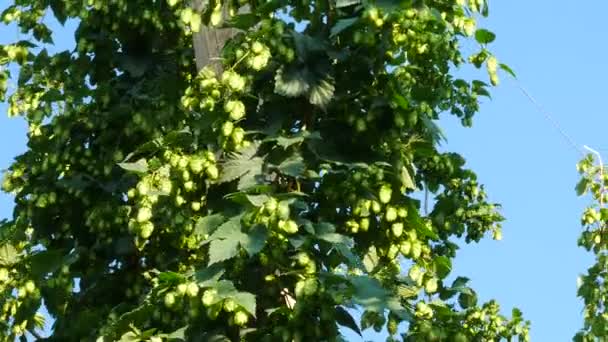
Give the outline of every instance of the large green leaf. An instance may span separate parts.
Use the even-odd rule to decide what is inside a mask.
[[[211,234],[223,223],[224,223],[225,219],[222,214],[212,214],[198,219],[195,228],[195,233],[200,236],[203,236]]]
[[[274,90],[277,94],[288,97],[296,97],[306,95],[311,86],[312,78],[313,78],[308,69],[304,68],[300,69],[294,68],[279,68],[275,76],[275,86]]]
[[[260,252],[264,247],[269,236],[269,233],[265,226],[260,225],[256,225],[246,234],[243,234],[239,242],[242,248],[244,248],[250,256],[252,256]]]
[[[439,278],[444,278],[451,272],[452,266],[451,259],[445,256],[440,256],[434,259],[434,261],[436,272]]]
[[[8,243],[7,243],[0,245],[0,265],[3,266],[11,266],[18,262],[20,260],[20,256],[16,248],[12,245]]]
[[[335,88],[333,78],[327,77],[319,80],[313,85],[312,85],[309,91],[309,100],[311,104],[324,108],[328,105],[334,96]]]
[[[282,174],[293,177],[297,177],[302,175],[306,168],[303,158],[299,155],[294,155],[282,162],[277,168]]]
[[[255,317],[256,313],[256,298],[253,294],[246,292],[238,292],[232,297],[234,301],[246,311],[250,314]]]
[[[190,326],[185,326],[183,327],[178,329],[168,334],[164,334],[159,336],[162,337],[166,338],[168,342],[175,341],[186,341],[186,332],[189,327]]]
[[[225,272],[223,265],[218,263],[198,270],[195,272],[194,277],[198,284],[202,287],[206,287],[219,281],[219,280]]]
[[[330,37],[333,37],[339,34],[343,31],[354,25],[359,20],[358,16],[353,18],[347,18],[338,20],[335,25],[331,28],[330,35]]]
[[[237,255],[238,249],[239,241],[234,239],[221,239],[211,241],[209,248],[209,259],[208,264],[210,265],[226,260],[233,258]]]

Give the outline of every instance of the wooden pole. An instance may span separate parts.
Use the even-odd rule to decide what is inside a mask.
[[[193,34],[193,44],[197,68],[199,70],[206,66],[211,67],[218,75],[222,73],[221,52],[226,42],[238,32],[236,29],[228,28],[217,28],[206,26],[201,26],[201,30],[197,33]],[[207,2],[207,0],[192,0],[193,9],[200,13]],[[227,6],[223,6],[223,17],[224,19],[228,18],[228,11]]]

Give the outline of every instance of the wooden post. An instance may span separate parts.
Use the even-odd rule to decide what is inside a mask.
[[[201,26],[201,30],[197,33],[193,34],[193,44],[197,68],[199,70],[206,66],[210,66],[219,76],[222,71],[222,66],[220,58],[222,49],[227,41],[238,32],[236,29],[215,28],[206,26]],[[198,12],[202,11],[208,0],[192,0],[193,9]],[[222,10],[224,19],[228,18],[227,5]]]

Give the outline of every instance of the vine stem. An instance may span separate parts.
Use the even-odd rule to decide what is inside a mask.
[[[249,56],[250,52],[250,50],[249,50],[237,61],[236,61],[234,65],[230,68],[231,71],[235,71],[234,70],[245,58]]]

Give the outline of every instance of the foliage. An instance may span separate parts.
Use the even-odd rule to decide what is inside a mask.
[[[584,300],[584,327],[575,336],[574,341],[581,342],[604,340],[608,334],[608,313],[605,303],[606,292],[608,291],[606,287],[608,256],[606,252],[606,223],[608,219],[608,209],[605,204],[608,197],[606,190],[608,178],[601,160],[597,163],[592,154],[588,155],[578,163],[577,168],[581,175],[581,179],[576,187],[576,191],[579,196],[589,194],[595,203],[585,210],[581,218],[581,224],[585,228],[578,241],[578,245],[595,254],[595,264],[589,268],[586,274],[579,277],[578,282],[578,295]]]
[[[19,0],[5,9],[1,20],[15,24],[31,38],[0,48],[0,97],[8,96],[9,115],[23,117],[29,125],[28,151],[18,157],[5,176],[2,189],[15,195],[15,216],[0,227],[0,336],[8,341],[40,328],[43,303],[54,320],[50,341],[151,341],[174,340],[209,341],[343,341],[340,325],[358,332],[366,328],[388,329],[390,341],[401,337],[408,341],[454,341],[527,340],[528,326],[517,309],[510,320],[502,316],[495,301],[479,304],[465,277],[447,281],[458,246],[453,238],[475,243],[491,232],[499,240],[501,215],[460,155],[437,150],[443,136],[435,122],[443,113],[456,115],[468,127],[490,85],[478,80],[469,81],[453,77],[453,70],[466,63],[486,67],[492,84],[498,84],[497,68],[509,70],[486,49],[496,36],[485,29],[476,29],[476,15],[488,15],[486,1],[287,0],[209,1],[201,13],[194,11],[187,1],[101,0]],[[196,70],[191,37],[203,24],[241,29],[222,49],[222,75],[208,69]],[[53,37],[43,18],[51,12],[61,22],[77,19],[76,50],[51,54],[46,48]],[[481,51],[465,59],[458,42],[475,38]],[[428,213],[418,197],[423,189],[434,197]],[[20,74],[11,78],[7,66],[18,64]],[[359,323],[348,309],[361,309],[363,314]],[[249,13],[235,14],[242,5],[249,5]],[[232,16],[225,21],[221,13],[227,6]]]

